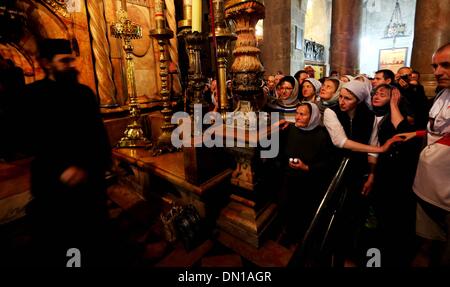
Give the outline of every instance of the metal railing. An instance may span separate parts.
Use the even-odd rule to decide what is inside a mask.
[[[323,263],[323,258],[327,255],[326,253],[327,243],[329,239],[336,220],[336,216],[344,204],[347,192],[345,188],[340,188],[349,162],[349,157],[344,157],[341,162],[339,167],[329,186],[302,240],[300,247],[293,255],[289,263],[289,266],[304,266],[319,265]],[[318,231],[322,227],[321,233]],[[325,230],[322,229],[326,226]]]

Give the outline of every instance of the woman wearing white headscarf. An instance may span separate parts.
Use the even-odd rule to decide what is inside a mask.
[[[336,106],[338,106],[338,100],[341,88],[343,83],[338,79],[333,77],[330,77],[325,80],[321,87],[319,95],[319,100],[317,103],[322,116],[326,108],[332,108]]]
[[[315,79],[311,78],[306,78],[303,82],[302,86],[301,97],[301,102],[307,102],[316,103],[319,97],[320,90],[322,85],[321,82]]]
[[[295,123],[290,125],[282,132],[280,140],[280,154],[279,158],[284,176],[283,188],[279,198],[280,204],[280,211],[281,221],[284,225],[286,245],[300,241],[318,206],[331,179],[331,172],[336,169],[333,154],[335,150],[328,134],[324,127],[320,125],[321,121],[320,111],[315,103],[301,103],[296,109]]]
[[[339,98],[339,106],[332,108],[327,108],[324,113],[324,123],[329,133],[333,143],[336,147],[340,148],[339,152],[342,157],[349,157],[350,159],[345,175],[344,184],[348,191],[346,201],[343,209],[345,212],[343,216],[347,222],[346,229],[342,234],[348,237],[342,238],[341,245],[350,256],[356,259],[360,254],[354,253],[362,251],[348,244],[355,240],[355,238],[362,227],[368,212],[368,206],[367,197],[372,188],[375,176],[374,173],[377,157],[377,153],[385,152],[395,140],[391,139],[387,140],[385,144],[380,147],[378,143],[378,123],[374,113],[366,106],[366,101],[369,96],[369,91],[364,83],[357,80],[353,80],[343,85]]]

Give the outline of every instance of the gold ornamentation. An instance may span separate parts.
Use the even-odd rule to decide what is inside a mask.
[[[67,9],[66,0],[44,0],[44,1],[53,11],[62,16],[66,18],[69,18],[69,14]]]
[[[131,122],[127,127],[124,133],[124,137],[119,141],[118,146],[121,147],[146,147],[151,144],[144,136],[143,131],[139,122],[141,117],[139,104],[136,92],[136,86],[134,70],[134,64],[132,56],[133,48],[131,41],[133,39],[138,39],[142,38],[142,30],[140,26],[132,22],[127,17],[127,12],[121,9],[117,13],[117,18],[119,21],[111,25],[111,34],[116,38],[123,39],[124,42],[123,47],[126,53],[126,64],[127,84],[127,88],[129,99],[129,105]]]
[[[168,60],[166,48],[168,45],[168,40],[173,37],[173,32],[169,29],[166,28],[165,22],[164,18],[155,17],[157,22],[154,30],[150,31],[150,36],[156,39],[160,47],[160,67],[161,89],[160,94],[163,101],[163,110],[161,111],[164,120],[161,126],[161,134],[158,139],[156,146],[154,148],[153,155],[156,156],[166,152],[172,152],[177,150],[171,143],[171,134],[175,127],[175,125],[170,123],[173,112],[171,107],[170,92],[168,89]]]
[[[215,25],[215,34],[217,45],[217,64],[218,74],[217,89],[219,93],[219,100],[220,102],[219,111],[224,119],[226,112],[230,110],[230,104],[228,103],[226,82],[227,76],[227,60],[229,53],[229,42],[236,39],[236,35],[231,32],[225,21],[224,12],[224,0],[213,0],[213,5]],[[210,33],[210,38],[214,37]]]

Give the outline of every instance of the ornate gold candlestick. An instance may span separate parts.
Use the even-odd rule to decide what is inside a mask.
[[[145,147],[151,144],[144,136],[143,131],[139,122],[141,117],[140,108],[136,92],[136,87],[134,69],[134,63],[132,57],[133,47],[131,43],[131,39],[138,39],[142,38],[142,28],[128,19],[125,0],[122,3],[122,8],[117,13],[118,21],[110,26],[112,36],[119,39],[123,39],[123,47],[126,53],[127,90],[129,98],[129,107],[131,122],[127,127],[124,133],[124,137],[122,137],[118,144],[119,147]]]
[[[215,29],[215,34],[217,45],[217,67],[218,71],[217,90],[219,93],[219,100],[220,104],[219,111],[224,117],[226,112],[230,111],[231,107],[230,103],[228,103],[227,90],[226,84],[227,72],[227,61],[229,54],[229,42],[236,39],[236,35],[230,31],[230,30],[227,26],[224,16],[224,0],[213,0],[214,19]],[[210,33],[210,38],[214,37]]]
[[[235,24],[235,29],[237,36],[236,46],[233,52],[234,58],[230,71],[233,76],[233,93],[237,95],[240,99],[236,110],[245,114],[250,111],[259,111],[260,109],[257,104],[260,97],[263,97],[263,92],[261,86],[261,82],[263,77],[264,69],[259,59],[260,50],[257,46],[257,41],[255,33],[255,27],[258,21],[264,18],[265,14],[265,8],[261,0],[228,0],[225,4],[225,15],[226,19],[231,19]]]
[[[194,49],[188,49],[188,45],[186,39],[186,35],[191,32],[192,24],[192,0],[183,0],[183,19],[178,22],[178,26],[179,32],[177,36],[184,41],[184,43],[188,57],[188,68],[186,82],[187,86],[185,88],[185,111],[190,112],[189,106],[192,99],[193,89],[193,83],[192,78],[193,70],[191,70],[191,67],[194,67]]]
[[[155,1],[155,12],[156,28],[150,31],[150,36],[154,37],[157,40],[160,47],[160,67],[161,89],[160,93],[163,103],[163,108],[161,112],[163,116],[163,122],[161,126],[161,133],[154,148],[153,156],[154,156],[167,152],[172,152],[177,149],[171,144],[171,134],[175,127],[175,125],[171,123],[171,118],[173,113],[170,100],[170,92],[168,89],[168,63],[167,50],[168,40],[173,37],[173,33],[169,28],[167,30],[164,15],[164,5],[162,1]]]
[[[185,38],[189,55],[190,62],[189,69],[189,78],[190,84],[192,88],[193,94],[189,105],[190,109],[190,114],[193,114],[194,109],[194,105],[201,105],[203,112],[207,111],[208,105],[203,98],[202,94],[205,84],[203,75],[201,69],[201,61],[200,57],[202,46],[206,40],[206,38],[202,33],[196,32],[185,32]]]

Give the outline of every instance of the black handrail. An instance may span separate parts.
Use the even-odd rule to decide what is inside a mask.
[[[341,162],[339,167],[329,186],[318,208],[302,240],[299,250],[295,252],[290,261],[288,266],[297,265],[297,263],[305,258],[306,250],[312,234],[319,224],[319,220],[327,210],[331,203],[340,186],[346,170],[348,165],[349,159],[348,157],[344,157]],[[332,214],[331,218],[328,223],[324,236],[320,245],[319,253],[322,253],[334,222],[337,212],[344,203],[346,195],[345,190],[341,195],[338,202],[337,206],[332,210]]]

